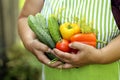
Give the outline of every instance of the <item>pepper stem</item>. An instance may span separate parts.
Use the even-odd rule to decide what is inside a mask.
[[[67,26],[68,29],[72,29],[72,26],[70,25]]]

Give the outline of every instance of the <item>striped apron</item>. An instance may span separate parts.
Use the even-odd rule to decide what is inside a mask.
[[[108,43],[118,35],[119,35],[119,30],[116,24],[112,13],[111,6],[111,0],[45,0],[43,8],[41,12],[46,18],[47,19],[50,14],[57,14],[57,16],[59,20],[60,23],[69,22],[74,22],[74,17],[79,17],[77,18],[81,19],[85,18],[88,25],[91,21],[93,23],[93,27],[98,31],[97,35],[97,39],[102,41],[106,41]],[[77,68],[62,70],[50,68],[46,66],[43,67],[43,80],[120,80],[119,76],[120,74],[120,65],[119,61],[114,62],[109,64],[93,64],[82,67],[75,69]],[[107,45],[107,44],[102,43],[98,43],[97,46],[97,48],[101,48]]]

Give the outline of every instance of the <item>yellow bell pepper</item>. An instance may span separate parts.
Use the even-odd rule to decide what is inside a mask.
[[[60,32],[63,38],[63,39],[70,40],[70,38],[74,35],[78,33],[80,33],[80,26],[79,25],[75,23],[71,23],[67,22],[68,23],[65,23],[61,25],[60,26]]]

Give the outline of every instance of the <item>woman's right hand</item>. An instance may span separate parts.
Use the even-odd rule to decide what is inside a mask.
[[[46,57],[45,52],[49,51],[52,52],[52,51],[49,47],[42,43],[37,40],[34,33],[32,32],[28,25],[27,21],[27,17],[30,15],[34,15],[39,12],[40,12],[44,4],[44,0],[26,0],[23,8],[19,16],[18,21],[18,32],[21,39],[26,49],[27,49],[35,55],[39,61],[46,65],[50,67],[56,67],[60,64],[62,63],[58,61],[52,64],[49,64],[50,60]],[[32,8],[31,6],[32,4]]]
[[[56,68],[58,66],[62,64],[62,62],[58,61],[57,61],[54,63],[50,64],[50,59],[48,59],[48,58],[45,54],[45,52],[51,52],[47,54],[49,54],[53,52],[48,46],[42,43],[36,39],[35,39],[33,40],[32,40],[28,46],[30,48],[28,50],[32,52],[37,58],[40,62],[50,67]]]

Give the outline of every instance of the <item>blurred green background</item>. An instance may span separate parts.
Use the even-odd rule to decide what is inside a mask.
[[[18,35],[17,30],[17,19],[20,12],[24,4],[25,0],[0,0],[0,80],[41,80],[41,65],[40,63],[33,54],[27,51],[24,47]]]

